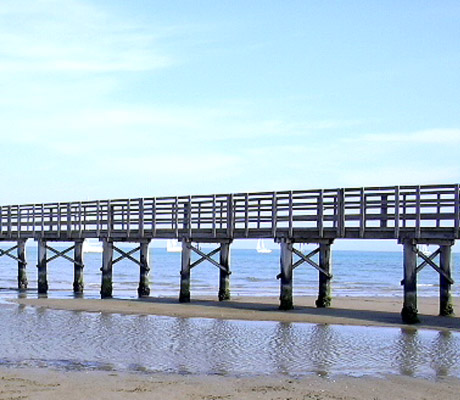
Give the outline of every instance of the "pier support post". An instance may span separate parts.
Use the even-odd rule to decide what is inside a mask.
[[[318,308],[325,308],[331,306],[331,272],[332,268],[331,257],[331,243],[320,243],[319,261],[319,265],[321,269],[329,273],[329,276],[320,271],[319,274],[319,290],[318,297],[315,303]]]
[[[226,270],[220,269],[219,289],[218,297],[220,301],[229,300],[231,296],[230,295],[230,242],[226,243],[221,243],[220,258],[220,265]]]
[[[84,266],[83,240],[79,240],[75,242],[74,255],[74,275],[73,290],[75,294],[82,294],[84,289],[84,276],[83,272]]]
[[[18,289],[21,291],[27,289],[28,283],[26,269],[27,262],[26,257],[26,240],[22,239],[17,241],[18,247],[17,246],[18,266]]]
[[[150,262],[149,247],[150,241],[140,242],[140,253],[139,257],[140,261],[140,275],[138,291],[138,297],[150,296],[149,278],[150,266]]]
[[[42,239],[38,239],[38,262],[37,266],[38,270],[38,277],[37,281],[38,285],[38,294],[46,294],[48,290],[47,273],[47,256],[46,241]]]
[[[105,238],[103,240],[103,256],[101,272],[102,271],[101,285],[101,289],[100,293],[102,298],[112,298],[112,280],[113,258],[113,242]]]
[[[403,322],[411,324],[420,322],[418,317],[417,302],[417,275],[416,271],[417,265],[417,260],[416,245],[411,240],[403,242],[404,250],[403,262],[404,274],[404,300],[401,314]]]
[[[282,239],[280,243],[280,247],[281,251],[280,258],[280,303],[279,310],[288,310],[293,309],[293,264],[292,243],[290,240]]]
[[[191,254],[190,241],[184,238],[182,241],[181,267],[181,274],[180,287],[179,302],[186,303],[190,302],[190,274]]]
[[[451,285],[447,279],[440,273],[440,316],[453,316],[454,312],[452,300],[451,295]],[[452,260],[451,245],[440,245],[440,269],[449,277],[451,277],[451,266]]]

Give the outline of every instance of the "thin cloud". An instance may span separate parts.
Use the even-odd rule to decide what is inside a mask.
[[[355,140],[362,140],[370,142],[387,143],[399,143],[404,144],[408,143],[417,144],[452,144],[452,145],[460,143],[460,129],[431,129],[408,133],[399,133],[377,134],[366,134]]]
[[[2,45],[0,56],[0,71],[13,73],[30,72],[94,72],[147,71],[171,66],[174,62],[171,56],[160,52],[157,45],[158,35],[153,34],[151,27],[138,27],[134,28],[127,23],[118,21],[115,16],[105,14],[95,7],[72,1],[61,2],[55,1],[41,2],[41,7],[30,7],[19,0],[16,7],[10,2],[2,6],[0,17],[0,38]],[[7,22],[13,18],[27,20],[27,25],[12,25]]]

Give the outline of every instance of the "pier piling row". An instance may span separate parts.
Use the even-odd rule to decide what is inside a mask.
[[[139,266],[139,296],[150,295],[148,246],[152,239],[176,239],[182,242],[182,250],[179,301],[184,302],[190,301],[190,275],[193,268],[205,260],[220,269],[218,299],[225,300],[230,299],[230,246],[234,239],[274,239],[280,246],[280,309],[287,310],[294,306],[292,293],[294,269],[304,263],[319,271],[317,307],[328,307],[331,303],[331,283],[332,275],[331,248],[336,239],[396,239],[403,247],[403,279],[404,297],[401,315],[405,322],[412,323],[418,321],[416,274],[427,265],[438,271],[440,278],[440,315],[453,315],[451,296],[451,247],[459,237],[460,225],[460,195],[459,184],[427,185],[329,189],[146,198],[0,206],[0,242],[17,243],[8,249],[0,249],[0,256],[8,256],[18,262],[18,290],[27,290],[26,257],[26,241],[33,238],[38,243],[38,293],[46,293],[48,289],[47,264],[56,258],[63,257],[74,264],[74,293],[82,293],[84,287],[83,272],[84,268],[83,241],[88,238],[97,238],[104,244],[101,271],[101,298],[112,297],[112,266],[122,259],[129,259]],[[319,246],[307,255],[295,246],[303,243],[315,243]],[[115,245],[121,242],[134,242],[139,246],[127,253]],[[61,252],[50,245],[56,241],[72,243],[70,247]],[[435,245],[437,250],[428,255],[418,249],[421,244]],[[218,247],[208,253],[202,251],[198,243],[215,243]],[[200,259],[192,263],[191,253],[197,253]],[[120,255],[114,259],[114,250]],[[318,263],[312,259],[318,254]],[[212,257],[219,254],[218,262]],[[73,249],[73,258],[69,254]]]

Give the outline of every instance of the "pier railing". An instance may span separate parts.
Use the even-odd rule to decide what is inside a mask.
[[[441,238],[458,238],[460,221],[460,192],[458,184],[444,185],[404,186],[356,188],[205,195],[70,202],[0,206],[0,239],[4,240],[20,238],[46,238],[51,240],[93,237],[104,237],[122,240],[136,240],[144,238],[199,238],[204,240],[260,237],[275,238],[280,237],[303,238],[399,238],[406,233],[416,238],[434,235]]]

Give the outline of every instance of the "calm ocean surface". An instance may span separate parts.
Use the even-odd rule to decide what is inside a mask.
[[[275,375],[302,376],[312,374],[331,376],[342,374],[354,376],[368,375],[397,374],[432,378],[448,376],[460,377],[460,333],[396,328],[360,327],[296,323],[233,321],[59,311],[4,304],[0,309],[0,365],[16,367],[26,366],[86,370],[99,369],[121,371],[156,372],[191,374],[215,374],[239,376],[254,375]],[[333,294],[347,296],[402,296],[402,253],[335,251],[333,255]],[[260,254],[253,250],[232,249],[231,287],[233,295],[278,296],[280,283],[275,279],[279,269],[279,252]],[[153,296],[178,297],[179,285],[180,255],[154,247],[151,251],[151,287]],[[73,265],[63,258],[49,263],[49,297],[72,297]],[[114,266],[114,298],[136,298],[139,268],[134,263],[123,261]],[[192,271],[192,296],[217,295],[218,283],[218,269],[202,263]],[[85,298],[99,298],[101,254],[87,253],[85,257]],[[294,295],[317,295],[318,272],[303,264],[294,273]],[[0,257],[0,296],[4,299],[16,297],[16,262],[6,257]],[[439,277],[427,266],[419,275],[419,296],[437,296]],[[28,247],[29,297],[36,297],[36,248]],[[459,273],[454,267],[454,280],[460,282]],[[459,295],[458,287],[454,284],[454,297]]]

